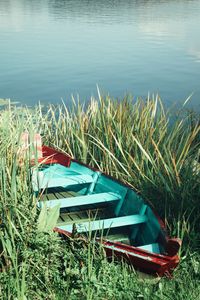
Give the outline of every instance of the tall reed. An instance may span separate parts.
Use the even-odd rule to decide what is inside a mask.
[[[191,243],[191,236],[196,249],[199,249],[199,215],[200,181],[199,158],[200,128],[199,116],[192,113],[179,112],[177,118],[172,117],[170,113],[166,111],[159,97],[145,100],[139,99],[134,102],[128,97],[120,101],[112,99],[108,96],[104,98],[99,94],[99,99],[92,98],[90,103],[86,106],[74,100],[69,109],[65,103],[58,106],[51,105],[44,109],[41,105],[32,109],[9,107],[0,113],[0,216],[1,220],[0,229],[0,278],[2,299],[44,299],[48,294],[49,299],[63,299],[64,295],[76,299],[82,295],[84,300],[103,295],[104,299],[114,299],[115,295],[123,298],[128,295],[123,286],[127,289],[132,298],[141,296],[150,297],[156,293],[148,284],[144,292],[144,285],[138,282],[133,271],[124,266],[108,265],[101,253],[101,249],[95,249],[93,244],[85,245],[82,241],[74,240],[61,241],[56,234],[45,230],[43,225],[38,225],[41,219],[31,187],[30,169],[28,155],[24,160],[24,164],[19,164],[20,148],[20,139],[22,132],[28,131],[32,139],[34,133],[39,132],[42,136],[44,143],[56,147],[72,156],[101,170],[131,185],[159,210],[160,214],[168,220],[172,234],[177,233]],[[180,270],[187,280],[191,274],[195,277],[198,272],[198,255],[188,249],[187,264]],[[190,283],[190,287],[194,289],[191,298],[198,292],[196,279]],[[158,297],[164,298],[162,288],[158,287],[157,291]],[[174,287],[163,282],[167,289],[173,293]],[[114,279],[110,285],[108,279],[111,275]],[[178,285],[184,286],[177,278]],[[180,291],[180,297],[184,296]]]
[[[200,138],[200,126],[199,117],[188,113],[180,112],[176,120],[164,108],[162,102],[158,96],[152,99],[148,98],[145,102],[139,98],[135,103],[127,97],[120,102],[109,97],[103,98],[99,95],[98,101],[92,98],[87,107],[79,102],[74,102],[69,110],[65,104],[56,107],[51,104],[43,115],[41,107],[36,108],[34,115],[34,128],[42,134],[44,142],[58,148],[72,156],[130,184],[163,211],[164,207],[183,213],[187,208],[190,212],[198,203],[197,196],[199,192],[199,172],[194,172],[196,162],[198,158]]]

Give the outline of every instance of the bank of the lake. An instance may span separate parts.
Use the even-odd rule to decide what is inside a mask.
[[[0,111],[0,214],[1,218],[0,231],[0,289],[1,299],[139,299],[183,299],[187,296],[189,300],[199,299],[200,291],[200,216],[200,172],[199,163],[200,123],[199,115],[193,112],[179,111],[171,122],[171,115],[164,109],[162,101],[158,98],[144,100],[140,99],[134,102],[127,98],[121,101],[101,97],[97,100],[92,98],[87,107],[76,102],[72,104],[70,110],[63,104],[56,107],[52,105],[45,109],[39,106],[32,108],[17,108],[11,105]],[[31,186],[29,161],[27,156],[23,165],[19,163],[20,135],[27,130],[32,136],[36,131],[42,135],[44,143],[59,148],[80,160],[100,169],[125,182],[129,182],[146,200],[151,202],[165,221],[172,236],[178,236],[184,241],[180,252],[181,260],[179,267],[175,270],[173,279],[143,279],[125,263],[107,262],[102,249],[92,243],[86,243],[80,238],[61,240],[56,233],[41,231],[39,212]]]

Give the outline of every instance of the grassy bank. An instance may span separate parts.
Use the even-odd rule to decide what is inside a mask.
[[[158,98],[146,101],[138,100],[134,104],[128,99],[119,102],[108,97],[104,99],[100,97],[99,101],[92,99],[87,107],[74,102],[69,110],[64,104],[56,107],[50,106],[45,110],[38,106],[31,110],[8,107],[0,113],[0,206],[1,218],[0,253],[1,257],[0,292],[2,299],[183,299],[187,294],[187,299],[198,299],[200,292],[200,204],[200,173],[198,164],[199,158],[200,129],[199,116],[194,114],[181,111],[172,119],[163,107],[162,103]],[[32,136],[34,132],[40,132],[43,138],[44,143],[61,149],[72,156],[122,180],[131,184],[146,200],[151,202],[165,221],[172,236],[178,236],[183,239],[183,246],[181,250],[181,264],[175,272],[173,280],[164,279],[154,282],[140,279],[135,271],[123,263],[107,263],[102,248],[98,248],[92,243],[86,243],[81,239],[63,241],[54,233],[50,230],[41,230],[41,222],[36,204],[36,200],[32,194],[28,158],[20,168],[18,164],[21,133],[27,129]]]

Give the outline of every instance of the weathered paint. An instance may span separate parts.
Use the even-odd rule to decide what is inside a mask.
[[[77,232],[81,233],[82,232],[96,231],[100,230],[101,231],[105,229],[109,229],[118,227],[129,226],[131,225],[143,223],[147,221],[147,217],[146,216],[136,215],[132,215],[130,216],[126,216],[113,218],[100,220],[94,220],[96,221],[91,220],[90,222],[84,222],[76,225]],[[72,232],[73,228],[73,223],[69,225],[60,226],[57,228],[71,232]]]
[[[34,169],[32,173],[32,178],[33,190],[35,191],[39,191],[40,189],[44,189],[56,187],[64,187],[71,186],[75,185],[88,184],[93,182],[93,179],[91,175],[83,174],[75,172],[69,168],[64,167],[58,164],[53,164],[55,165],[51,165],[47,168],[40,170]]]
[[[101,193],[97,194],[85,195],[74,197],[63,198],[59,199],[55,199],[47,201],[39,201],[39,206],[42,207],[45,205],[50,208],[51,207],[53,207],[57,205],[60,205],[60,208],[68,208],[77,206],[81,207],[79,206],[92,205],[90,204],[96,205],[100,203],[104,203],[114,201],[118,201],[121,199],[120,195],[119,195],[115,193],[110,192],[106,193]]]

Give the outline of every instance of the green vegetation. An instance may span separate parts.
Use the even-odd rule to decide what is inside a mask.
[[[159,98],[143,101],[139,99],[134,104],[127,98],[120,102],[107,98],[103,99],[99,96],[99,100],[92,99],[86,108],[75,101],[69,110],[64,104],[56,107],[51,105],[44,112],[40,105],[31,110],[10,107],[0,112],[0,219],[0,299],[7,299],[146,299],[200,299],[200,181],[199,158],[200,128],[199,116],[192,113],[179,112],[175,118],[165,111]],[[181,263],[175,272],[172,280],[165,278],[158,280],[143,279],[129,266],[122,262],[107,262],[102,248],[91,241],[87,242],[80,237],[63,240],[49,229],[53,228],[54,219],[50,225],[45,223],[45,216],[41,217],[36,205],[36,200],[31,190],[29,161],[27,156],[23,165],[19,163],[21,133],[28,130],[32,136],[34,132],[40,132],[45,143],[63,150],[70,155],[129,183],[154,205],[159,213],[166,222],[171,235],[183,238],[183,246],[180,253]]]

